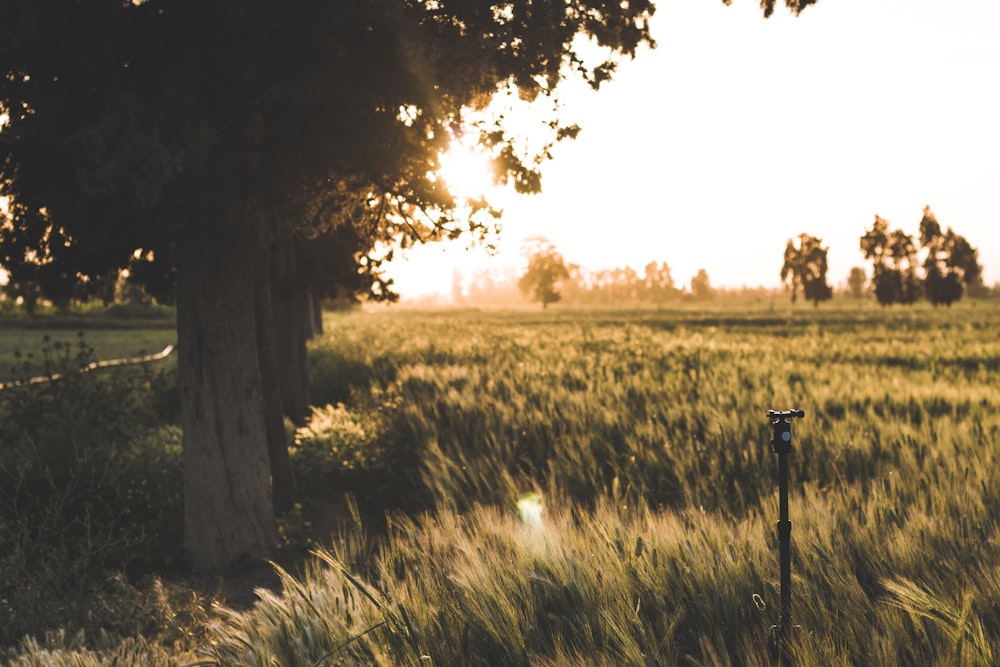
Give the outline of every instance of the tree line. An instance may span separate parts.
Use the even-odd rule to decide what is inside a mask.
[[[870,278],[863,267],[853,267],[848,277],[849,294],[857,299],[865,295],[865,285],[881,305],[912,304],[923,298],[935,305],[951,305],[967,293],[982,297],[989,293],[982,280],[982,268],[978,260],[978,250],[950,227],[943,231],[930,207],[926,205],[919,226],[918,245],[913,236],[900,229],[890,230],[888,221],[876,214],[872,227],[860,238],[859,246],[864,258],[872,262]],[[800,288],[805,299],[817,304],[832,297],[832,291],[826,280],[828,248],[823,247],[821,239],[802,233],[797,246],[793,240],[788,241],[780,275],[783,283],[790,288],[792,301],[796,301]]]
[[[859,299],[871,294],[881,305],[912,304],[924,297],[934,305],[951,305],[967,293],[983,297],[991,293],[983,284],[977,249],[950,227],[944,231],[929,207],[925,207],[919,226],[919,247],[911,235],[901,230],[890,230],[887,222],[877,214],[873,226],[860,239],[860,250],[873,265],[870,276],[863,267],[852,267],[846,281],[845,296]],[[706,271],[701,268],[688,285],[677,286],[668,263],[652,261],[645,265],[641,273],[629,266],[591,271],[567,261],[553,244],[544,238],[528,240],[524,250],[526,267],[516,282],[521,295],[544,306],[560,301],[578,304],[663,303],[680,300],[707,300],[725,291],[713,287]],[[815,304],[834,298],[834,290],[828,281],[828,249],[820,238],[805,233],[787,241],[779,276],[793,303],[800,297]],[[495,296],[511,288],[484,274],[487,289],[471,283],[468,297],[493,292]],[[459,303],[464,299],[459,288],[453,291]]]
[[[876,214],[872,228],[861,238],[860,246],[865,257],[873,263],[873,271],[871,281],[875,296],[881,305],[911,304],[924,297],[934,305],[950,305],[960,299],[969,288],[976,289],[982,287],[982,268],[978,261],[978,251],[962,236],[949,227],[944,232],[929,206],[924,209],[919,226],[919,248],[910,234],[898,229],[890,230],[888,222]]]
[[[630,266],[588,271],[576,264],[567,262],[555,246],[546,239],[535,237],[526,243],[524,250],[527,266],[517,281],[517,288],[523,296],[541,304],[544,308],[553,303],[563,301],[579,304],[611,304],[627,302],[642,303],[664,303],[684,299],[708,300],[716,293],[704,268],[691,279],[689,287],[676,284],[670,266],[665,262],[649,261],[640,273]],[[475,287],[470,286],[470,297]]]

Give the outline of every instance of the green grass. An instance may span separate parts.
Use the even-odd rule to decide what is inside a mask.
[[[137,357],[157,353],[176,342],[175,322],[170,311],[143,310],[140,317],[119,314],[114,310],[95,313],[83,313],[68,315],[46,315],[30,318],[20,315],[0,315],[0,383],[46,374],[45,359],[47,354],[51,365],[59,365],[68,354],[72,360],[78,355],[81,343],[92,352],[92,360],[106,360]]]
[[[846,302],[792,308],[785,304],[724,304],[672,310],[412,311],[393,309],[328,316],[326,333],[311,348],[313,399],[323,407],[310,427],[297,431],[292,459],[309,498],[335,502],[350,492],[355,526],[332,535],[300,573],[282,571],[283,591],[265,592],[249,611],[224,610],[196,639],[170,647],[154,638],[69,644],[46,664],[97,664],[136,650],[157,665],[191,657],[222,665],[771,665],[769,633],[778,616],[775,455],[770,451],[767,409],[803,408],[807,417],[795,422],[791,470],[794,654],[799,665],[991,665],[1000,653],[1000,390],[1000,303],[981,301],[938,310],[925,306],[888,310]],[[520,519],[515,502],[532,492],[545,506],[539,523]],[[24,645],[16,654],[27,665],[44,647]],[[377,524],[381,537],[373,542],[363,530]]]

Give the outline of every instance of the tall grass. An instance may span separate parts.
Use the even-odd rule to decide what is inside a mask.
[[[1000,456],[1000,308],[983,301],[949,309],[771,309],[695,311],[403,312],[397,310],[336,315],[312,349],[313,397],[321,404],[310,427],[298,430],[292,458],[310,494],[354,494],[354,529],[336,533],[300,574],[280,570],[282,591],[261,591],[253,609],[223,612],[197,655],[207,665],[771,665],[770,632],[778,617],[775,458],[769,447],[768,408],[803,408],[807,419],[795,422],[792,463],[793,642],[795,665],[991,665],[1000,656],[1000,482],[994,472]],[[542,499],[541,520],[518,516],[516,500],[530,491]],[[369,521],[385,522],[383,538],[372,542],[364,531]]]
[[[484,664],[567,664],[584,655],[588,664],[752,664],[768,661],[767,631],[776,622],[775,481],[765,410],[801,406],[808,418],[797,425],[792,463],[797,645],[798,659],[813,664],[990,664],[998,647],[996,518],[1000,488],[993,474],[1000,430],[998,310],[979,304],[951,310],[577,313],[354,316],[336,320],[331,334],[312,351],[321,364],[355,368],[347,410],[371,411],[374,397],[392,402],[391,424],[373,442],[394,440],[419,453],[422,488],[433,500],[431,517],[395,534],[369,574],[393,600],[416,597],[409,609],[457,610],[447,624],[429,617],[414,627],[458,626],[465,640],[431,634],[420,650],[448,665],[479,654]],[[673,592],[678,603],[651,625],[605,610],[604,602],[568,595],[556,609],[535,606],[527,557],[547,567],[545,579],[570,590],[611,571],[608,531],[631,537],[617,541],[625,551],[636,550],[636,540],[677,576],[643,584],[639,573],[610,587],[633,601]],[[515,521],[492,514],[529,489],[549,499],[548,532],[575,550],[575,570],[560,569],[556,552],[533,553]],[[451,575],[435,547],[408,537],[432,531],[476,556]],[[611,628],[591,629],[592,618],[606,618],[635,642],[648,633],[665,639],[660,644],[610,648],[593,638],[615,636]],[[489,588],[456,599],[454,582],[474,580]],[[451,582],[452,594],[428,586],[438,575]],[[414,568],[432,549],[434,569]],[[546,640],[530,639],[525,628],[535,628]],[[462,607],[457,600],[477,599],[479,607]],[[462,648],[439,655],[441,645]]]

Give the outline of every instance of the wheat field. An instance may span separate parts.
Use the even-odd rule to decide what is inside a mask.
[[[420,516],[390,518],[388,539],[374,551],[347,538],[322,549],[308,575],[223,628],[212,655],[221,663],[339,664],[564,665],[771,664],[770,630],[777,620],[776,468],[766,410],[802,408],[807,418],[795,422],[791,470],[793,646],[796,665],[992,664],[1000,646],[1000,550],[997,543],[1000,342],[997,304],[977,303],[949,309],[717,307],[713,310],[381,313],[337,317],[314,349],[317,394],[341,401],[325,437],[318,426],[303,443],[357,462],[359,449],[377,447],[368,465],[390,467],[401,457],[415,466],[392,474],[416,476],[429,497]],[[537,521],[519,516],[517,501],[528,496],[543,508]]]
[[[281,571],[281,592],[263,591],[252,609],[222,610],[203,643],[183,655],[146,647],[150,664],[289,665],[773,665],[772,628],[778,622],[777,483],[767,410],[800,408],[790,456],[792,543],[791,659],[795,665],[992,665],[1000,658],[1000,386],[1000,303],[964,302],[952,308],[885,309],[844,301],[813,308],[780,304],[729,304],[661,310],[419,311],[388,309],[328,315],[326,333],[311,346],[314,421],[296,432],[292,455],[305,492],[347,497],[355,525],[328,535],[303,571]],[[106,661],[137,648],[131,644],[75,662]]]

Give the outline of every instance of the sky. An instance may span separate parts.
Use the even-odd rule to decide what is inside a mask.
[[[581,84],[565,86],[563,118],[583,127],[578,139],[560,143],[543,169],[543,194],[528,196],[498,195],[505,214],[495,256],[459,240],[410,250],[389,270],[403,298],[450,293],[454,267],[469,275],[478,269],[515,270],[524,262],[519,252],[526,237],[545,235],[569,261],[591,270],[629,265],[640,271],[651,260],[668,262],[677,284],[685,284],[703,267],[715,286],[777,286],[786,242],[804,232],[820,238],[829,249],[829,283],[843,283],[852,266],[870,268],[859,251],[859,240],[878,215],[916,238],[924,207],[930,205],[943,228],[952,227],[978,249],[988,285],[1000,282],[1000,0],[820,0],[796,18],[781,6],[765,21],[756,0],[734,0],[729,8],[719,0],[660,0],[651,28],[658,47],[622,64],[614,81],[595,93]]]

